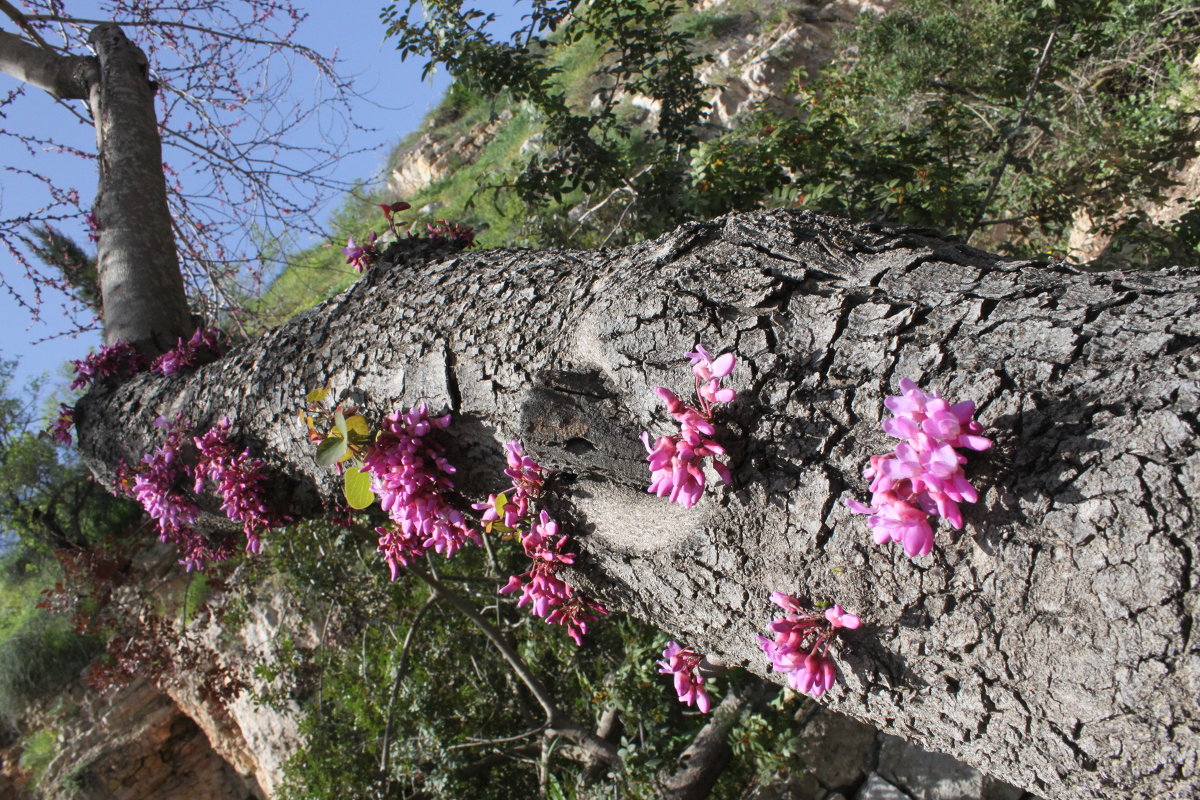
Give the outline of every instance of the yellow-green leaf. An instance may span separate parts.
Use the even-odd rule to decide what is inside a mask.
[[[350,432],[365,437],[369,435],[369,426],[367,421],[362,415],[357,414],[345,419],[346,426]]]
[[[325,388],[319,388],[309,392],[305,397],[306,402],[312,403],[321,402],[329,393],[329,389]]]
[[[345,470],[344,475],[344,495],[351,508],[360,510],[369,507],[375,500],[375,495],[371,489],[371,479],[369,473],[363,472],[361,467],[352,467]]]

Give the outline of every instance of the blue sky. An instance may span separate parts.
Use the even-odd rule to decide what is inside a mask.
[[[370,180],[378,176],[389,147],[419,125],[426,112],[435,105],[449,81],[440,71],[425,83],[420,80],[422,60],[402,61],[391,42],[385,41],[379,15],[385,3],[374,0],[341,0],[337,2],[297,0],[297,5],[309,14],[296,39],[326,56],[336,50],[343,62],[342,73],[354,77],[359,92],[380,106],[361,105],[360,120],[378,129],[373,133],[354,134],[350,148],[369,147],[373,150],[340,160],[335,177],[345,180]],[[21,363],[14,386],[20,388],[29,377],[47,372],[56,377],[63,361],[79,358],[100,341],[98,332],[72,337],[59,337],[36,343],[71,327],[62,317],[55,299],[47,300],[42,307],[43,322],[33,323],[29,312],[8,295],[0,291],[0,354],[6,359],[19,358]],[[35,89],[20,101],[23,119],[41,121],[59,137],[68,136],[71,143],[90,152],[94,150],[94,132],[78,124],[73,132],[66,113]],[[39,153],[36,157],[38,169],[51,173],[60,184],[77,188],[87,204],[94,195],[96,180],[92,162],[56,153]],[[0,210],[9,216],[35,197],[38,189],[11,172],[0,175]],[[507,0],[481,0],[471,5],[501,17],[496,27],[510,30],[519,23],[522,4]],[[31,164],[34,157],[8,140],[0,138],[0,164],[19,167]],[[0,268],[8,282],[29,292],[11,255],[0,252]],[[18,85],[14,79],[0,74],[0,93],[6,93]],[[331,211],[341,199],[331,195],[326,208]],[[295,84],[290,91],[302,93],[312,87]],[[71,9],[90,3],[67,3]],[[318,135],[314,127],[307,135]]]

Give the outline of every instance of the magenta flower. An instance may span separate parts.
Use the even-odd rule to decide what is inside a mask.
[[[538,498],[544,488],[547,470],[526,454],[521,443],[514,440],[506,445],[507,467],[503,473],[512,479],[512,486],[504,494],[506,502],[501,509],[497,507],[499,495],[491,494],[486,503],[472,504],[472,508],[483,512],[480,519],[485,525],[485,531],[490,532],[494,523],[499,523],[505,527],[504,533],[510,533],[528,518],[531,500]]]
[[[785,610],[785,616],[769,623],[768,628],[774,638],[758,637],[759,645],[770,661],[774,671],[788,676],[789,685],[795,690],[818,698],[836,682],[836,668],[828,651],[839,629],[857,629],[861,622],[859,617],[844,611],[839,604],[823,613],[806,611],[794,597],[776,592],[771,594],[771,601]]]
[[[384,530],[379,542],[379,550],[387,561],[394,581],[400,566],[405,566],[421,553],[430,549],[450,557],[467,542],[482,543],[479,533],[471,529],[461,513],[449,505],[443,494],[455,486],[450,477],[457,471],[443,456],[443,447],[429,437],[434,430],[448,428],[451,416],[429,417],[427,405],[423,403],[405,413],[396,412],[386,418],[379,436],[364,459],[363,470],[372,475],[372,489],[380,498],[381,508],[391,516],[393,530]]]
[[[223,560],[231,555],[226,548],[210,548],[206,538],[192,528],[199,513],[199,507],[179,489],[178,484],[187,471],[180,463],[182,431],[180,426],[169,429],[166,441],[152,453],[145,455],[137,473],[132,476],[131,493],[158,526],[161,541],[174,543],[181,553],[180,563],[189,571],[202,568],[208,561]],[[127,473],[119,482],[123,486],[131,479]]]
[[[73,441],[71,432],[74,426],[74,417],[75,411],[74,407],[60,402],[59,413],[48,432],[53,440],[64,446],[70,446]]]
[[[101,381],[111,377],[132,375],[146,369],[145,358],[130,344],[117,340],[111,345],[101,345],[99,349],[81,360],[73,360],[69,362],[75,367],[76,375],[70,386],[73,389],[85,388],[96,381]]]
[[[185,369],[191,369],[219,358],[223,353],[218,340],[219,331],[211,328],[198,328],[187,342],[179,337],[177,346],[158,357],[150,367],[151,371],[170,376]]]
[[[475,233],[471,226],[453,221],[438,219],[433,223],[426,225],[428,237],[431,241],[438,243],[445,242],[458,245],[465,249],[471,249],[474,245]]]
[[[711,701],[704,687],[704,678],[700,675],[699,666],[704,657],[694,652],[691,648],[683,647],[671,640],[662,654],[664,659],[657,662],[661,668],[659,673],[673,675],[674,688],[681,702],[690,706],[694,706],[703,713],[709,713]]]
[[[378,237],[373,230],[369,235],[367,241],[361,245],[356,244],[353,237],[348,237],[347,246],[342,249],[342,253],[347,256],[346,263],[354,266],[358,273],[362,273],[376,262],[381,255],[375,244]]]
[[[533,563],[527,572],[512,577],[498,592],[504,594],[521,591],[518,607],[529,605],[532,613],[552,624],[562,624],[567,628],[569,637],[579,646],[588,630],[588,623],[597,619],[597,615],[609,613],[604,606],[577,592],[556,574],[562,566],[573,564],[577,554],[564,551],[569,537],[560,534],[558,523],[544,509],[521,542],[526,555]]]
[[[984,450],[991,447],[991,441],[980,435],[982,428],[973,418],[974,403],[965,402],[952,405],[935,393],[924,393],[910,380],[900,380],[901,395],[886,397],[885,404],[896,416],[883,422],[884,431],[902,440],[890,454],[873,456],[863,474],[871,480],[872,499],[869,506],[850,499],[846,501],[852,512],[869,515],[868,523],[876,543],[901,542],[908,557],[927,555],[933,547],[933,530],[929,520],[931,516],[941,516],[954,528],[962,528],[963,520],[959,502],[977,502],[978,494],[962,472],[967,459],[957,449]]]
[[[655,387],[653,391],[667,405],[667,410],[680,424],[679,435],[659,437],[652,445],[649,432],[642,432],[641,439],[648,453],[651,481],[648,491],[689,508],[695,505],[703,495],[706,479],[703,466],[706,459],[711,459],[713,468],[724,483],[731,483],[732,476],[727,466],[715,457],[725,455],[725,450],[711,438],[716,433],[712,421],[714,404],[732,401],[736,395],[735,391],[720,387],[720,381],[731,373],[736,364],[736,357],[730,352],[715,359],[698,343],[696,352],[686,354],[692,365],[696,378],[696,392],[701,404],[699,408],[688,406],[666,387]]]
[[[248,448],[239,453],[228,439],[230,424],[229,419],[222,419],[217,425],[202,436],[193,439],[199,455],[198,463],[192,470],[195,492],[202,492],[206,480],[216,484],[215,491],[222,500],[221,509],[230,520],[242,523],[248,551],[258,553],[260,549],[260,533],[278,526],[284,521],[272,513],[265,502],[266,478],[264,472],[265,463],[260,459],[252,458]]]

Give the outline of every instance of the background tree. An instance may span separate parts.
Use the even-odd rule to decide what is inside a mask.
[[[350,188],[329,175],[346,144],[336,140],[336,131],[352,125],[350,83],[336,74],[336,62],[292,41],[303,14],[288,0],[239,0],[200,4],[104,2],[95,8],[40,0],[0,4],[0,70],[25,82],[0,99],[0,108],[8,109],[2,134],[35,151],[55,149],[88,159],[97,155],[63,143],[36,115],[17,113],[29,85],[47,91],[61,104],[64,124],[70,117],[97,130],[101,187],[90,218],[76,190],[60,186],[36,167],[7,166],[45,185],[47,198],[38,210],[0,220],[0,243],[37,283],[54,285],[54,276],[43,273],[22,240],[27,227],[90,219],[100,232],[100,285],[128,284],[132,261],[150,258],[160,269],[136,274],[148,297],[147,307],[128,312],[129,319],[161,315],[148,332],[128,327],[123,309],[107,306],[107,335],[165,347],[194,328],[184,301],[185,286],[193,309],[210,320],[238,312],[246,290],[262,277],[259,245],[297,233],[321,231],[314,213],[328,191]],[[301,64],[307,64],[325,87],[308,105],[281,101]],[[291,137],[306,117],[330,114],[328,143],[298,145]],[[127,45],[120,30],[100,24],[117,21],[132,38]],[[161,132],[166,158],[155,154]],[[36,316],[36,302],[25,301]]]

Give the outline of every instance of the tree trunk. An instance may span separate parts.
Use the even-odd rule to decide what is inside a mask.
[[[773,615],[768,594],[781,591],[839,603],[864,618],[839,653],[840,683],[823,698],[830,707],[1050,798],[1183,798],[1200,792],[1196,767],[1200,658],[1194,640],[1200,353],[1200,271],[1092,273],[1060,265],[1009,262],[922,231],[881,228],[797,211],[724,216],[621,251],[488,251],[447,257],[422,244],[395,265],[380,264],[351,289],[187,377],[142,375],[115,389],[96,388],[79,406],[80,445],[91,466],[107,480],[121,457],[132,463],[156,443],[155,416],[184,414],[199,431],[227,415],[240,435],[277,470],[276,500],[294,516],[317,512],[316,498],[337,496],[336,477],[318,466],[295,413],[305,392],[323,385],[375,416],[425,400],[456,415],[445,437],[465,504],[503,486],[501,442],[520,437],[532,455],[567,475],[568,488],[556,509],[582,554],[572,579],[611,606],[640,616],[689,645],[762,675],[768,666],[754,639]],[[969,476],[982,492],[962,532],[939,528],[934,554],[910,561],[897,546],[878,547],[844,500],[868,497],[863,465],[896,443],[880,430],[884,399],[904,376],[953,400],[974,400],[996,448],[970,457]],[[650,389],[661,384],[690,397],[693,376],[681,356],[698,342],[741,358],[726,384],[740,390],[716,436],[730,449],[734,480],[688,510],[646,494],[648,474],[638,433],[676,430]]]
[[[120,339],[134,345],[151,358],[174,346],[179,337],[188,337],[194,329],[187,304],[166,197],[161,145],[154,105],[155,86],[148,78],[147,58],[115,24],[97,25],[89,37],[97,56],[68,56],[34,45],[12,34],[0,30],[0,71],[60,98],[87,100],[96,129],[100,180],[94,211],[99,228],[98,265],[107,343]]]
[[[150,358],[174,346],[179,337],[188,337],[195,327],[189,314],[166,197],[161,145],[154,105],[155,85],[149,80],[146,56],[114,24],[93,28],[89,40],[97,54],[100,78],[90,86],[89,103],[96,129],[100,184],[94,207],[99,230],[98,264],[107,343],[120,339],[136,346]]]

